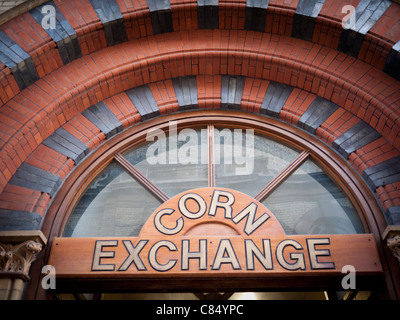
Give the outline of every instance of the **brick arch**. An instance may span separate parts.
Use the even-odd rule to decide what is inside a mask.
[[[288,6],[272,0],[267,7],[246,5],[246,1],[219,1],[218,5],[206,5],[201,1],[170,1],[170,8],[158,8],[155,1],[108,1],[118,7],[103,8],[102,1],[54,1],[65,23],[57,25],[58,38],[44,31],[38,22],[38,9],[23,14],[1,26],[1,52],[9,53],[4,47],[13,48],[16,62],[2,57],[1,105],[0,156],[0,217],[3,230],[39,229],[52,198],[69,173],[96,147],[119,132],[141,121],[166,114],[196,108],[236,109],[277,118],[314,134],[342,155],[363,177],[382,205],[388,224],[400,224],[399,211],[400,93],[399,82],[383,71],[396,60],[396,43],[400,38],[395,17],[399,9],[398,4],[391,4],[367,34],[363,35],[360,30],[353,30],[361,43],[357,54],[344,48],[349,35],[342,33],[338,2],[326,1],[317,15],[298,5],[304,1],[293,1]],[[336,35],[328,42],[322,35],[325,31]],[[396,22],[387,28],[388,20]],[[353,4],[358,7],[366,1]]]
[[[5,103],[33,83],[72,61],[118,43],[139,39],[152,35],[181,31],[212,29],[253,31],[298,38],[338,50],[351,55],[398,78],[400,39],[399,22],[400,6],[388,0],[383,0],[378,3],[368,0],[335,1],[331,0],[318,1],[314,0],[263,1],[229,0],[198,1],[194,0],[171,0],[160,3],[153,0],[72,0],[67,2],[59,0],[48,2],[39,0],[35,3],[44,3],[34,8],[26,7],[23,14],[24,8],[18,8],[10,14],[7,22],[0,26],[0,76],[0,101]],[[346,30],[341,26],[344,15],[342,11],[343,5],[354,5],[361,22]],[[41,25],[44,16],[41,12],[43,6],[51,4],[56,9],[57,21],[53,30],[45,30]]]

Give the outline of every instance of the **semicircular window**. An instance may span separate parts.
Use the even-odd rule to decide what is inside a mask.
[[[215,127],[210,125],[203,128],[188,128],[166,132],[156,130],[146,137],[147,142],[134,146],[122,154],[115,154],[114,159],[101,173],[97,175],[81,195],[72,212],[64,230],[64,237],[134,236],[138,236],[142,227],[151,214],[164,202],[176,195],[187,190],[204,187],[220,187],[234,189],[252,196],[269,208],[281,224],[287,234],[345,234],[364,233],[364,228],[357,211],[346,194],[311,156],[307,150],[296,149],[270,137],[248,130]]]

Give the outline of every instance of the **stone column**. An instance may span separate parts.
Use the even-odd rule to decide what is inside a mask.
[[[41,231],[2,231],[0,234],[0,300],[19,300],[22,298],[26,283],[30,280],[29,272],[32,262],[36,259],[37,255],[41,252],[47,240]]]

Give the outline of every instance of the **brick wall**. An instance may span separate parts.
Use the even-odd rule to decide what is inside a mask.
[[[55,32],[44,30],[40,23],[40,7],[24,13],[0,26],[0,229],[38,229],[51,201],[66,177],[93,149],[120,132],[144,120],[173,112],[191,109],[237,109],[274,117],[299,127],[316,136],[340,153],[363,177],[380,202],[389,224],[400,224],[399,206],[400,157],[400,87],[397,74],[390,73],[398,67],[399,5],[392,3],[382,9],[379,18],[365,34],[362,28],[344,32],[341,25],[341,7],[336,0],[317,1],[312,9],[301,9],[303,1],[273,1],[251,5],[242,0],[228,1],[167,1],[159,8],[156,1],[134,0],[93,1],[89,0],[55,1],[59,18]],[[226,94],[233,82],[237,96],[231,102]],[[368,1],[352,1],[359,10],[372,4]],[[359,48],[347,47],[351,37],[357,39]]]

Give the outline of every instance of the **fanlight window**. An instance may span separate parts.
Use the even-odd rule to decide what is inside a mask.
[[[176,195],[187,190],[203,187],[222,187],[238,190],[251,196],[268,207],[278,220],[287,234],[346,234],[363,233],[364,229],[357,211],[347,195],[317,161],[305,150],[297,149],[263,134],[256,133],[252,130],[226,128],[209,125],[208,127],[188,128],[177,130],[171,130],[167,133],[155,131],[142,143],[121,154],[116,154],[113,161],[95,177],[81,196],[71,214],[64,230],[64,237],[138,236],[143,225],[149,217],[163,202]]]

